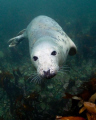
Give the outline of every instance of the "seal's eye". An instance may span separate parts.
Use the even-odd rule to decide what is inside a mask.
[[[33,56],[33,60],[35,61],[39,58],[37,56]]]
[[[57,53],[58,52],[54,51],[50,54],[52,55],[56,55]]]

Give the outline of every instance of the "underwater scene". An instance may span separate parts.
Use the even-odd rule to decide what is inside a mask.
[[[5,0],[0,0],[0,120],[96,120],[96,1],[94,0]],[[62,59],[63,54],[58,55],[58,60],[64,61],[64,65],[60,62],[61,66],[58,68],[57,63],[58,62],[54,63],[54,59],[50,64],[55,66],[58,69],[56,73],[51,74],[50,68],[47,72],[43,70],[44,76],[50,76],[48,77],[40,77],[38,74],[38,68],[37,70],[38,64],[35,63],[39,61],[39,57],[35,56],[33,57],[34,61],[32,63],[30,48],[31,44],[29,39],[31,35],[27,33],[31,31],[30,28],[26,29],[30,22],[36,17],[42,15],[44,15],[49,17],[56,21],[62,28],[65,33],[62,33],[62,35],[66,33],[65,37],[65,44],[69,36],[76,46],[75,48],[70,48],[75,55],[71,56],[65,53],[66,58]],[[57,51],[53,51],[50,55],[51,57],[44,62],[42,62],[41,66],[45,67],[52,57],[53,60],[57,54]],[[35,37],[42,34],[42,26],[38,32],[40,33],[36,32]],[[41,51],[45,53],[42,46],[34,50],[36,51]],[[55,26],[57,30],[59,25],[54,24],[52,30],[55,31]],[[66,44],[65,47],[61,49],[57,47],[61,51],[65,52]],[[12,47],[9,46],[10,42],[10,38],[12,43]],[[47,59],[45,55],[41,60]],[[48,27],[48,32],[53,33]],[[45,30],[43,34],[47,34]],[[49,46],[56,43],[52,43],[53,44],[48,44]],[[68,48],[70,45],[68,42]],[[42,69],[39,69],[40,73]],[[21,38],[19,42],[19,37]],[[50,27],[50,24],[47,25]],[[59,38],[56,40],[60,40]],[[47,47],[45,44],[45,48]],[[55,47],[58,45],[56,44]]]

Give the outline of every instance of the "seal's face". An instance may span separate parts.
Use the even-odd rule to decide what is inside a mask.
[[[42,43],[34,47],[32,51],[32,55],[31,57],[33,65],[35,65],[35,66],[37,70],[37,72],[41,77],[49,79],[47,78],[51,78],[54,77],[57,73],[59,69],[59,60],[61,59],[58,59],[60,54],[59,50],[58,52],[58,48],[56,48],[51,42],[51,44],[48,42],[49,43],[45,42],[44,44],[44,41],[42,45]]]

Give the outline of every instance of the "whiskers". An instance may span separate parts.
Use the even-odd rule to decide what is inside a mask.
[[[42,82],[44,82],[42,81],[46,79],[45,77],[45,79],[40,76],[36,71],[33,71],[31,75],[28,79],[28,80],[30,83],[33,82],[39,84]],[[62,75],[65,74],[70,71],[70,67],[69,67],[66,65],[65,65],[61,67],[60,68],[57,73],[60,75],[60,77],[62,73]],[[59,73],[60,73],[60,74],[59,74]]]
[[[40,84],[42,80],[42,77],[39,77],[41,76],[36,73],[38,72],[33,72],[29,78],[27,79],[31,82],[29,83],[34,82]]]
[[[70,71],[70,67],[69,67],[66,65],[65,65],[59,68],[61,69],[58,70],[58,74],[59,73],[65,74]]]

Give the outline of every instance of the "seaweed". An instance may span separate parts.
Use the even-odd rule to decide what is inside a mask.
[[[2,119],[13,120],[38,120],[36,119],[45,120],[51,120],[55,119],[56,115],[67,116],[71,116],[70,119],[75,116],[76,117],[77,115],[78,119],[86,119],[86,113],[88,113],[84,108],[84,112],[81,113],[83,114],[79,114],[80,108],[81,110],[84,105],[84,102],[89,102],[89,99],[91,103],[93,100],[95,104],[96,100],[95,95],[94,95],[96,91],[96,73],[92,73],[89,79],[85,81],[89,81],[88,82],[84,82],[79,89],[83,90],[82,91],[81,93],[74,95],[68,94],[70,93],[65,93],[66,96],[64,96],[58,100],[54,98],[50,98],[52,99],[47,101],[48,97],[42,98],[41,94],[40,94],[44,89],[39,90],[39,92],[37,92],[34,90],[30,91],[29,88],[29,82],[28,80],[29,76],[25,76],[21,73],[19,69],[15,69],[11,72],[13,73],[8,72],[4,72],[0,73],[0,89],[2,89],[0,97],[0,102],[3,101],[4,107],[3,105],[3,110],[6,115],[7,116],[3,116]],[[18,81],[22,80],[23,82],[23,84]],[[43,107],[42,109],[42,105],[46,105]],[[92,114],[91,114],[92,116],[94,115]],[[64,118],[65,119],[63,116],[62,119]],[[67,100],[68,99],[70,100]]]
[[[42,109],[40,105],[42,101],[40,101],[40,96],[38,92],[34,91],[33,92],[29,91],[30,92],[26,93],[26,90],[28,90],[27,83],[28,85],[27,81],[28,83],[27,78],[28,80],[29,76],[23,76],[20,71],[19,69],[14,69],[13,72],[13,74],[9,72],[4,72],[0,73],[0,87],[2,90],[2,95],[0,96],[0,100],[3,99],[3,101],[6,101],[6,103],[7,104],[1,103],[4,104],[3,109],[4,114],[6,114],[6,116],[4,116],[4,119],[11,120],[11,119],[14,120],[33,120],[40,119],[42,120],[46,118],[46,116],[49,116],[49,118],[52,118],[52,116],[48,114],[48,113],[43,110]],[[19,83],[19,80],[22,79],[24,84],[23,85]]]
[[[1,73],[0,74],[0,87],[4,89],[2,90],[5,91],[10,103],[10,113],[13,113],[14,101],[18,95],[23,93],[23,90],[17,86],[16,82],[14,83],[11,81],[14,77],[15,81],[17,80],[17,81],[19,80],[15,77],[17,76],[15,76],[9,72],[3,72]]]
[[[93,71],[89,79],[85,81],[89,81],[88,82],[84,82],[80,87],[79,89],[83,90],[82,91],[81,93],[74,95],[67,93],[64,94],[66,95],[61,98],[64,99],[70,99],[72,100],[72,104],[69,111],[66,113],[70,116],[71,115],[75,116],[79,116],[89,120],[92,120],[90,119],[95,120],[96,118],[96,104],[95,106],[96,102],[96,73],[93,73]],[[61,116],[62,120],[66,118],[66,119],[69,117],[62,117]],[[62,116],[65,116],[65,112],[64,112]],[[87,119],[86,117],[87,115]]]

